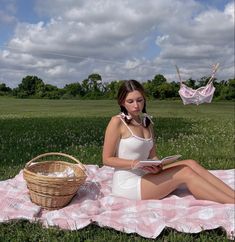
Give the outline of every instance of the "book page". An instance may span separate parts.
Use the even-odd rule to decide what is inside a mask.
[[[163,165],[169,164],[177,160],[182,156],[180,155],[171,155],[173,156],[169,156],[162,159],[161,162]]]
[[[171,155],[173,156],[169,156],[162,158],[164,159],[158,160],[145,160],[139,161],[139,163],[134,167],[135,169],[147,166],[153,166],[151,165],[157,166],[161,164],[164,165],[169,164],[175,161],[182,156],[180,155]]]

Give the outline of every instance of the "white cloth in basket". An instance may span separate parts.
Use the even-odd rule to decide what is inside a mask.
[[[37,174],[38,174],[51,177],[74,177],[75,175],[74,171],[71,167],[67,167],[64,171],[58,172],[50,172],[52,173],[48,172],[50,173],[46,172],[37,172]]]

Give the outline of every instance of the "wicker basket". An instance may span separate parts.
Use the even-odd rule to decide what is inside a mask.
[[[81,185],[85,182],[86,178],[85,168],[80,161],[69,155],[62,153],[53,152],[49,153],[42,154],[34,158],[27,163],[23,171],[23,175],[28,187],[31,200],[36,204],[42,207],[50,210],[57,209],[61,208],[67,205],[72,199]],[[39,174],[40,173],[45,173],[62,172],[68,167],[72,168],[74,172],[74,177],[55,177]],[[78,164],[75,164],[63,161],[57,161],[53,160],[49,161],[43,161],[36,163],[32,163],[39,159],[47,156],[61,156],[66,157],[76,162]]]

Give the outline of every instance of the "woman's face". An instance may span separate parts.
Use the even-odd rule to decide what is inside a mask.
[[[135,116],[139,115],[142,111],[144,106],[145,101],[143,96],[139,91],[135,90],[136,91],[129,92],[126,97],[124,102],[123,105],[127,110],[128,112],[131,116]]]

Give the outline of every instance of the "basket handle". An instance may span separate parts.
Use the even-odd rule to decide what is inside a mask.
[[[31,163],[43,157],[48,156],[54,155],[61,156],[69,158],[77,163],[81,169],[82,169],[85,173],[86,169],[80,161],[72,156],[64,153],[56,152],[49,152],[51,153],[46,153],[39,155],[36,157],[32,159],[28,162],[27,162],[25,166],[26,168],[30,166]]]

